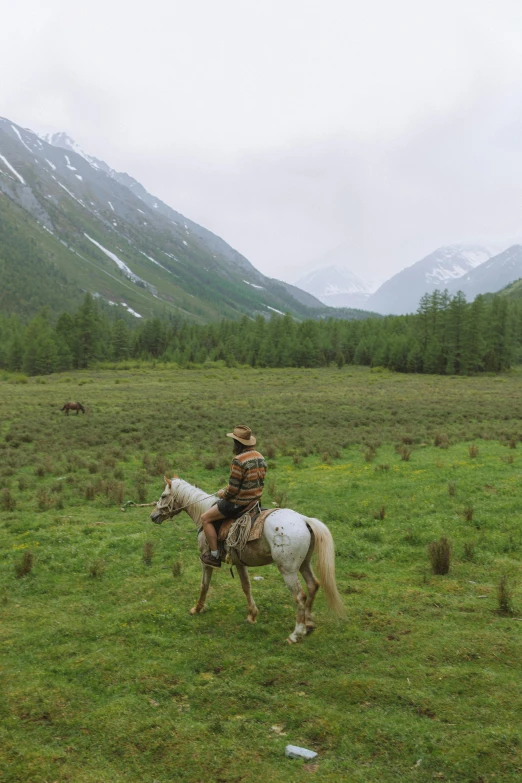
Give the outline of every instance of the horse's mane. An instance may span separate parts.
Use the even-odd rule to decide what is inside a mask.
[[[194,520],[199,519],[202,513],[214,503],[214,495],[209,497],[209,494],[199,488],[192,485],[182,479],[176,478],[172,480],[172,489],[177,502],[182,507],[191,504],[186,510]]]

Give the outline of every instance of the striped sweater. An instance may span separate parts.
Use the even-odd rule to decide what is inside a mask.
[[[262,495],[267,466],[263,456],[257,451],[253,449],[243,452],[235,456],[232,462],[229,483],[224,492],[224,498],[238,505],[249,505],[255,500],[260,501]]]

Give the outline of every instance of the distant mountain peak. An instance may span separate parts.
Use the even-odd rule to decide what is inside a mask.
[[[467,244],[462,243],[441,246],[417,262],[391,277],[368,299],[367,308],[382,313],[402,313],[415,312],[422,296],[437,289],[458,290],[459,283],[467,274],[480,267],[491,258],[492,252],[489,248],[476,244]]]

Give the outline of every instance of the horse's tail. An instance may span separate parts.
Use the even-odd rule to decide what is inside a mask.
[[[317,554],[317,563],[319,576],[322,587],[325,593],[328,605],[332,611],[341,617],[346,617],[346,611],[340,595],[337,588],[335,578],[335,552],[333,538],[327,526],[318,519],[306,517],[306,521],[313,532],[315,539],[315,547]]]

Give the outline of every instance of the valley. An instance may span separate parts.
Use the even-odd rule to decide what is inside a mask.
[[[516,694],[520,654],[520,586],[516,586],[521,550],[519,489],[522,406],[519,373],[477,378],[406,375],[360,368],[179,370],[130,363],[118,370],[77,371],[24,381],[7,373],[0,380],[0,593],[2,680],[0,773],[10,783],[73,780],[77,782],[180,779],[192,783],[206,779],[244,781],[349,780],[374,783],[491,780],[516,783],[522,771]],[[223,434],[238,420],[253,426],[268,462],[265,504],[278,503],[322,519],[334,534],[338,583],[349,616],[345,623],[330,618],[320,590],[316,604],[317,631],[300,645],[288,647],[285,640],[295,617],[289,594],[273,568],[251,569],[260,615],[256,626],[245,625],[246,605],[239,584],[226,570],[213,576],[207,613],[189,618],[200,580],[194,529],[186,514],[155,527],[146,508],[119,509],[126,501],[153,502],[163,490],[163,474],[175,472],[210,493],[227,482],[231,446]],[[452,546],[450,572],[442,577],[431,572],[426,546],[445,535]],[[310,769],[283,757],[288,742],[310,748],[320,755]],[[87,413],[66,417],[59,409],[67,399],[82,401]],[[505,575],[511,597],[502,610],[497,593]],[[33,565],[24,576],[15,572],[29,552]]]

